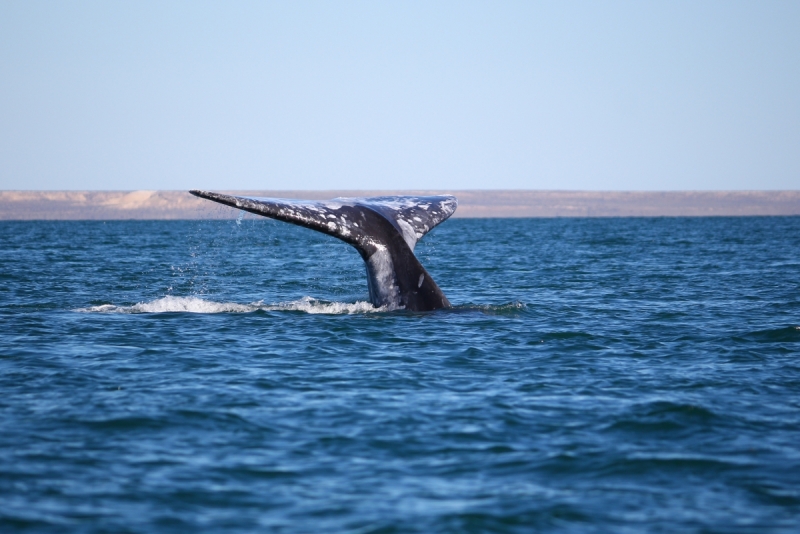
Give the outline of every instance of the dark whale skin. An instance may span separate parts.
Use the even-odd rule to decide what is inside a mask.
[[[206,191],[192,190],[193,195],[256,214],[308,228],[337,238],[355,247],[365,262],[370,300],[373,306],[414,311],[428,311],[451,307],[450,302],[413,253],[413,247],[422,236],[451,215],[457,207],[457,199],[450,195],[418,197],[404,196],[353,198],[339,198],[321,202],[302,200],[235,196]]]

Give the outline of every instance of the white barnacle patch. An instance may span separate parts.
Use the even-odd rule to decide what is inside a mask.
[[[418,288],[422,288],[421,287],[424,281],[424,274],[420,274],[418,282]]]
[[[403,219],[398,218],[397,223],[401,230],[403,238],[408,246],[413,251],[418,238],[417,234],[413,226]]]
[[[401,305],[399,289],[396,282],[393,263],[390,255],[386,247],[376,243],[376,251],[366,262],[366,266],[370,299],[374,305],[391,309],[397,309]]]
[[[332,231],[335,231],[337,227],[337,225],[333,222],[328,222],[327,224],[328,228]]]

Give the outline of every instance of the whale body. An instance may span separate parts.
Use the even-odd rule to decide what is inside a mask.
[[[426,311],[451,307],[450,303],[441,290],[415,256],[413,250],[419,239],[454,213],[457,207],[457,199],[451,195],[418,197],[414,196],[394,196],[355,198],[338,198],[327,201],[318,201],[236,196],[192,189],[193,195],[263,216],[312,229],[337,238],[355,247],[365,262],[370,300],[373,306],[416,311]]]

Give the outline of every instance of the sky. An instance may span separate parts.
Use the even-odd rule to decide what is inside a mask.
[[[794,1],[476,1],[252,2],[155,1],[117,2],[3,0],[0,4],[0,190],[273,189],[370,189],[721,190],[800,190],[800,2]]]

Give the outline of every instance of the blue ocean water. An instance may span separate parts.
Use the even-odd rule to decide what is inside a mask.
[[[800,218],[453,219],[421,240],[416,253],[456,308],[427,313],[374,311],[368,303],[363,263],[355,250],[331,238],[304,229],[233,213],[228,221],[2,222],[0,235],[0,532],[800,532]]]

